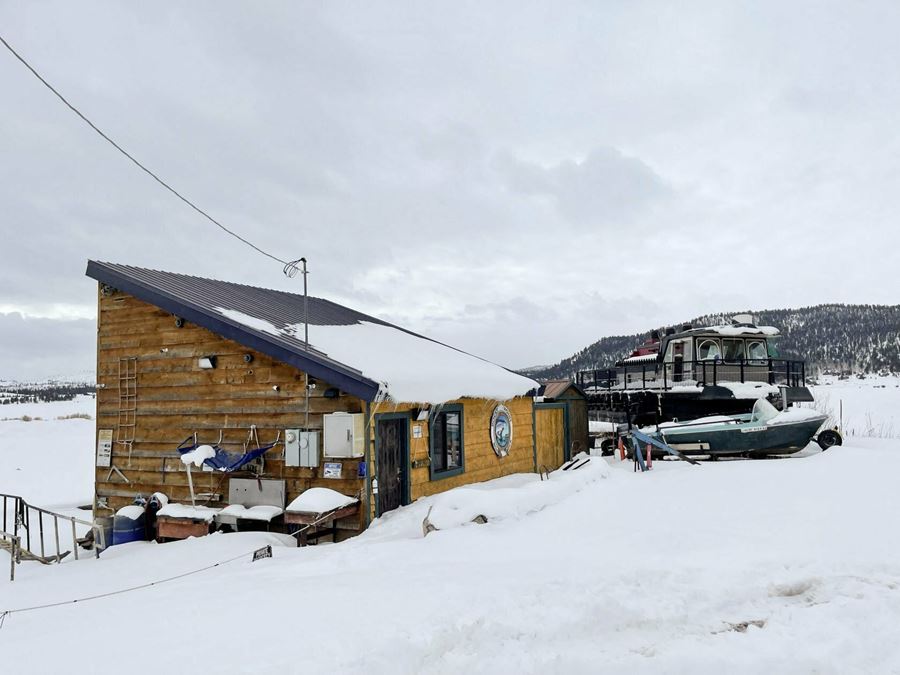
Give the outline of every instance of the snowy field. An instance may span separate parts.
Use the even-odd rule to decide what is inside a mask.
[[[848,380],[819,387],[832,407],[843,400],[847,444],[822,454],[815,446],[790,459],[706,463],[656,462],[650,474],[634,474],[630,463],[594,458],[582,471],[553,473],[549,483],[531,475],[518,475],[437,495],[389,514],[361,536],[338,545],[294,548],[284,536],[251,533],[213,536],[171,544],[133,543],[53,568],[23,562],[13,583],[0,576],[0,611],[99,594],[160,580],[229,560],[215,568],[142,589],[48,609],[8,614],[0,631],[0,644],[13,646],[14,673],[79,672],[116,673],[135,667],[148,672],[555,673],[900,673],[900,535],[895,521],[900,509],[900,442],[893,419],[900,404],[900,389],[892,382]],[[66,404],[43,404],[40,422],[0,421],[0,492],[17,492],[38,503],[71,505],[91,498],[92,421],[55,419]],[[250,551],[273,543],[274,558],[250,562]],[[437,531],[423,537],[422,523],[428,511]],[[476,515],[488,516],[486,525],[468,522]],[[58,470],[37,473],[43,462]]]

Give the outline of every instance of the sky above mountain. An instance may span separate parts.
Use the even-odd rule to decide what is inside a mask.
[[[553,362],[606,334],[625,334],[706,312],[838,302],[897,302],[900,139],[894,130],[900,102],[900,6],[895,3],[761,2],[740,5],[710,2],[457,3],[0,2],[0,34],[103,130],[222,222],[281,258],[309,258],[311,291],[512,367]],[[89,369],[93,362],[96,285],[83,274],[88,257],[299,292],[303,284],[283,277],[280,267],[220,232],[127,162],[80,121],[8,53],[0,50],[0,203],[0,377],[34,378]]]

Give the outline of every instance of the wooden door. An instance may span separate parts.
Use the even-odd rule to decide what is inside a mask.
[[[565,429],[565,407],[559,407],[545,408],[535,407],[535,437],[538,469],[545,467],[551,471],[560,467],[564,463],[566,438]]]
[[[381,515],[402,505],[406,499],[407,451],[407,420],[401,418],[377,419],[376,426],[376,476],[378,483],[377,506],[377,514]]]

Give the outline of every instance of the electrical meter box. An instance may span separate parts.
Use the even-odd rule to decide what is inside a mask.
[[[319,431],[303,431],[295,429],[286,429],[285,434],[285,466],[309,468],[315,468],[319,466]]]
[[[364,415],[360,413],[353,413],[337,412],[323,415],[324,427],[324,457],[345,458],[363,457],[365,453],[364,422]]]

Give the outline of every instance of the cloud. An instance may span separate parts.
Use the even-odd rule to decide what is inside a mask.
[[[508,154],[498,157],[498,166],[505,175],[509,188],[521,194],[550,197],[566,220],[578,225],[607,224],[611,223],[622,224],[630,222],[664,200],[673,196],[672,191],[655,171],[638,158],[626,156],[616,148],[600,147],[593,149],[582,161],[567,159],[548,167],[520,160]]]
[[[83,319],[63,320],[41,318],[31,319],[17,313],[0,313],[0,379],[26,380],[41,380],[49,378],[66,378],[89,380],[94,377],[95,359],[94,343],[96,338],[96,321]]]
[[[899,55],[897,6],[823,7],[812,13],[786,2],[733,5],[583,2],[561,8],[509,2],[449,6],[281,3],[255,7],[206,3],[146,5],[93,0],[85,6],[54,0],[0,9],[5,34],[45,75],[113,137],[221,221],[281,258],[309,258],[311,293],[330,297],[512,365],[554,360],[608,332],[627,332],[732,306],[785,306],[830,301],[895,302],[893,270],[899,266],[900,151],[894,130],[900,90],[889,73]],[[282,278],[280,267],[217,230],[129,164],[68,111],[9,55],[0,55],[5,105],[0,108],[0,204],[0,311],[52,317],[90,316],[95,310],[95,285],[83,276],[86,259],[97,258],[298,292],[300,283]],[[13,346],[22,362],[42,356],[25,338]],[[874,263],[861,241],[879,243]],[[94,336],[81,331],[82,347],[91,352]]]

